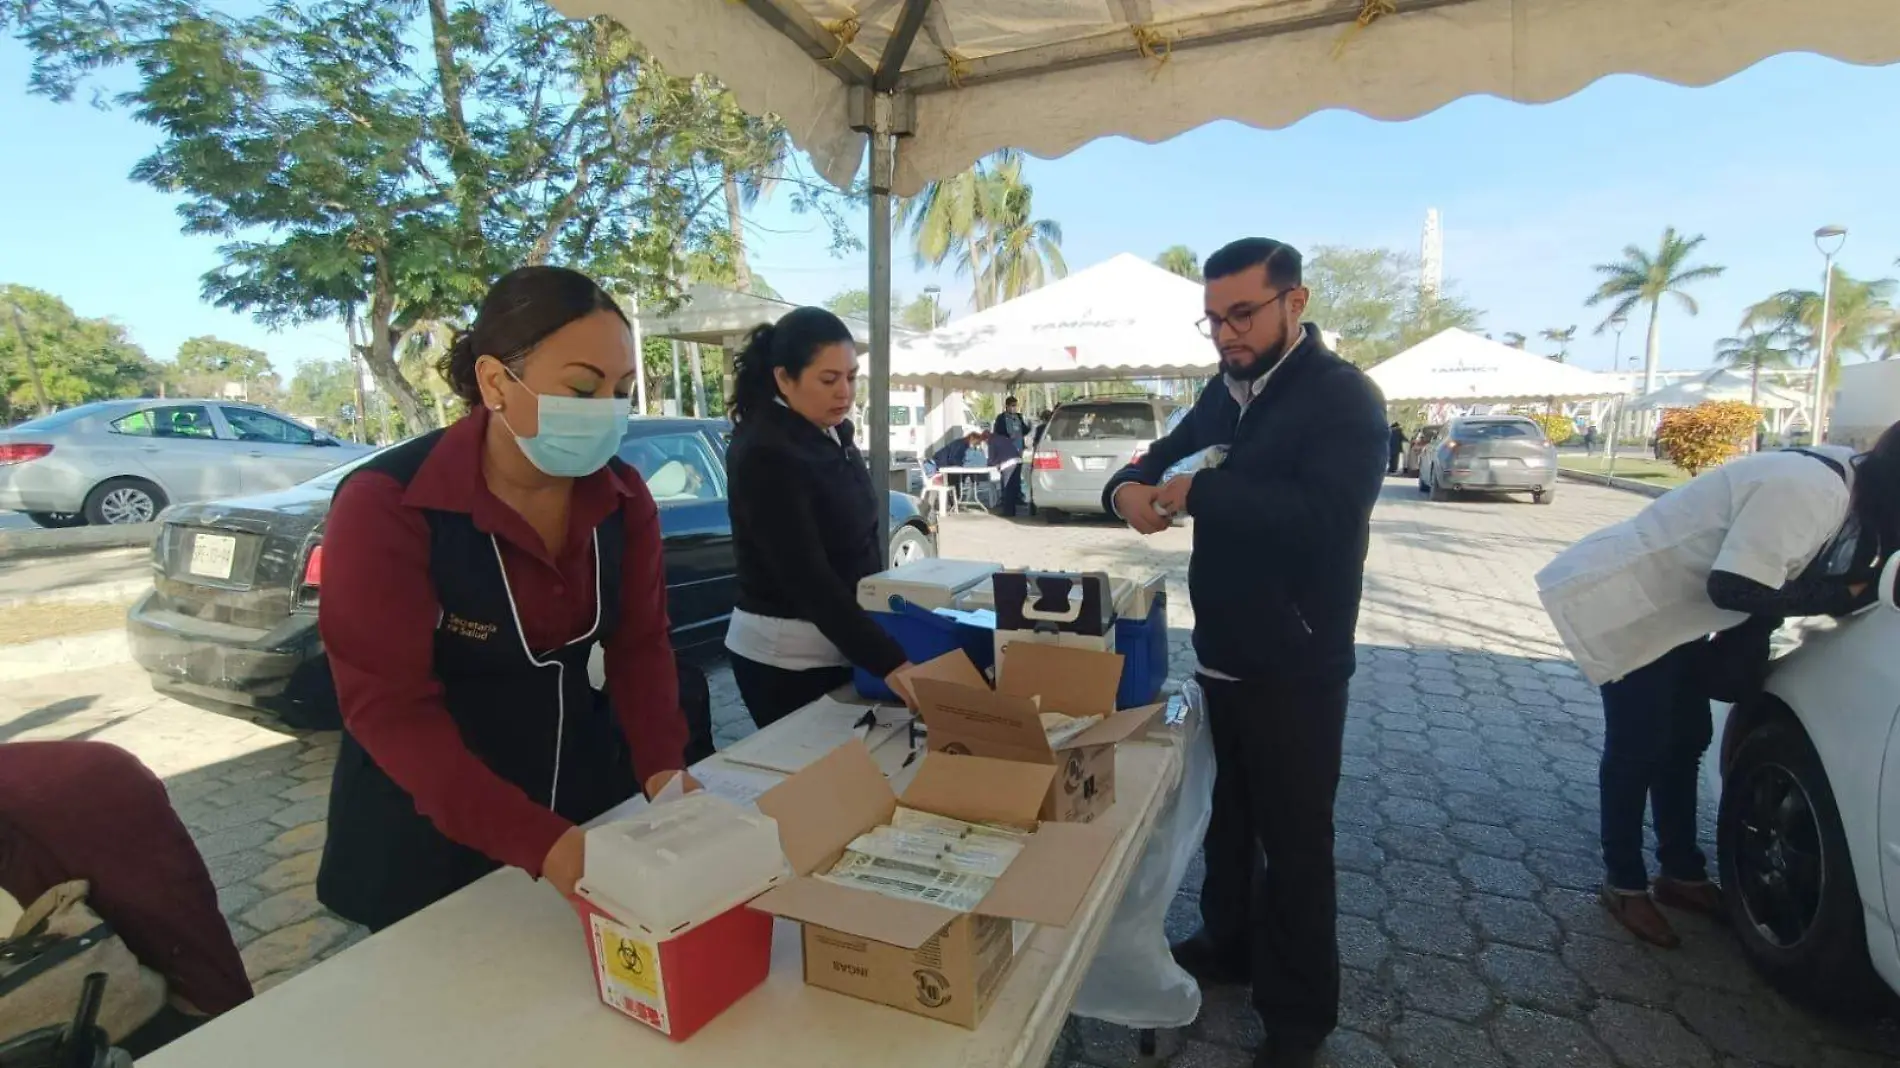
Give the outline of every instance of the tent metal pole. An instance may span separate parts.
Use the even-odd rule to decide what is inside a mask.
[[[632,329],[636,359],[635,382],[636,389],[635,414],[643,416],[647,414],[647,386],[644,368],[644,335],[639,313],[639,299],[637,289],[629,294],[628,300],[631,311]]]
[[[890,455],[889,411],[890,395],[890,313],[892,218],[891,189],[895,146],[888,97],[874,96],[871,101],[869,247],[869,290],[871,330],[869,427],[865,428],[871,449],[870,465],[875,497],[880,559],[888,566],[890,506],[889,487]]]

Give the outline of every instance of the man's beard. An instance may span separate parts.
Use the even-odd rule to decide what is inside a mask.
[[[1251,382],[1266,374],[1298,343],[1303,334],[1290,332],[1271,348],[1273,355],[1269,356],[1264,352],[1255,353],[1252,361],[1244,367],[1238,366],[1224,353],[1220,356],[1223,374],[1240,381]]]

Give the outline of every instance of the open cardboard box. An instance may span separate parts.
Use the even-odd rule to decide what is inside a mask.
[[[1144,731],[1166,708],[1165,702],[1119,711],[1115,709],[1123,658],[1118,654],[1035,643],[1014,643],[1007,648],[998,666],[998,684],[993,691],[966,655],[956,651],[915,668],[907,678],[928,731],[928,750],[1057,768],[1038,814],[1043,821],[1087,823],[1105,813],[1114,803],[1115,745]],[[1079,735],[1052,749],[1040,719],[1042,710],[1078,717],[1100,715],[1105,718]]]
[[[900,801],[860,740],[845,744],[758,798],[758,809],[777,820],[784,853],[798,876],[750,902],[753,908],[802,923],[806,983],[968,1028],[976,1027],[998,992],[1021,943],[1016,933],[1033,924],[1066,925],[1079,907],[1116,837],[1110,827],[1036,822],[1055,769],[1049,766],[938,753],[924,757],[901,801],[907,807],[967,821],[1001,823],[1035,829],[1025,847],[972,913],[964,913],[828,882],[814,876],[831,868],[854,838],[890,821]]]

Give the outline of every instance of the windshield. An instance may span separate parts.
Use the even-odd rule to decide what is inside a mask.
[[[21,432],[46,432],[60,429],[99,410],[103,405],[96,403],[78,406],[26,421],[4,429]]]
[[[1075,405],[1061,408],[1052,416],[1046,436],[1055,441],[1129,440],[1149,441],[1158,436],[1154,407],[1149,403],[1123,403]]]
[[[1525,421],[1502,421],[1498,422],[1467,423],[1459,424],[1455,433],[1458,440],[1465,441],[1519,439],[1534,439],[1542,437],[1541,431],[1535,424]]]
[[[386,450],[379,450],[334,468],[307,481],[304,485],[311,488],[334,491],[344,478],[353,471]]]

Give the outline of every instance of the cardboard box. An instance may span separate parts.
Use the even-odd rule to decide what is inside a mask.
[[[1165,702],[1119,711],[1115,707],[1122,666],[1120,655],[1054,645],[1016,642],[999,661],[997,689],[991,690],[975,667],[959,651],[918,667],[909,678],[928,732],[927,747],[932,752],[969,755],[1056,769],[1037,815],[1045,821],[1087,824],[1114,805],[1115,745],[1145,730],[1165,708]],[[1052,749],[1039,716],[1043,710],[1079,717],[1100,714],[1104,719],[1079,735]]]
[[[1080,906],[1115,838],[1113,829],[1056,823],[1037,825],[1036,816],[1054,773],[1053,767],[940,753],[926,755],[901,801],[907,807],[969,821],[997,822],[1037,828],[1020,854],[971,914],[831,883],[814,876],[831,868],[855,837],[890,822],[899,800],[861,742],[851,741],[760,797],[758,809],[777,820],[783,849],[798,877],[754,900],[751,907],[803,923],[804,975],[808,984],[968,1028],[977,1027],[1013,965],[1027,924],[1066,925]]]

